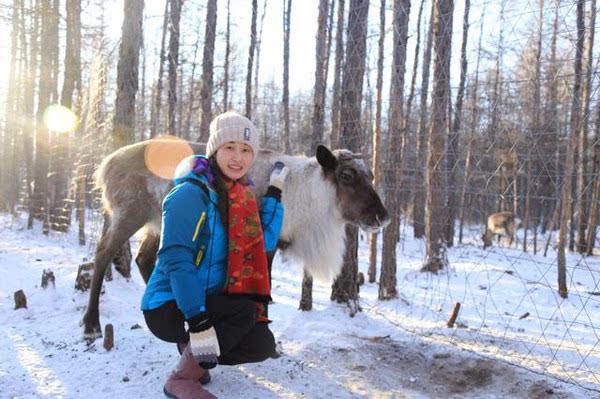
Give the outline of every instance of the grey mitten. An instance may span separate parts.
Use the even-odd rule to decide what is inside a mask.
[[[284,163],[279,161],[275,163],[274,168],[270,176],[269,185],[273,186],[282,191],[284,183],[286,177],[289,172],[289,168],[283,164]]]
[[[187,321],[189,326],[190,346],[191,351],[194,358],[202,368],[207,369],[213,368],[217,365],[220,354],[220,349],[219,344],[215,330],[206,312],[204,312],[195,316]]]

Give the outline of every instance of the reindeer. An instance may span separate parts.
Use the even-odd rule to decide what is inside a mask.
[[[481,236],[484,244],[483,248],[485,249],[492,245],[492,239],[495,235],[508,237],[510,240],[510,244],[512,244],[516,234],[516,231],[522,221],[511,212],[505,211],[503,212],[494,213],[488,216],[487,223],[487,227],[485,233]]]
[[[266,192],[270,173],[275,162],[282,161],[290,168],[283,191],[284,217],[279,246],[287,256],[301,264],[308,273],[322,281],[330,281],[340,272],[345,248],[345,225],[350,223],[372,233],[386,226],[390,220],[386,209],[372,185],[373,175],[360,156],[347,150],[336,150],[332,152],[324,146],[319,146],[315,157],[291,156],[268,150],[260,150],[249,173],[254,184],[253,188],[259,200]],[[138,230],[146,228],[136,259],[142,277],[147,281],[153,269],[159,242],[162,200],[173,186],[172,180],[158,175],[171,176],[177,164],[187,155],[204,153],[204,144],[156,139],[125,146],[106,157],[95,174],[96,184],[102,190],[103,203],[108,225],[101,237],[96,252],[88,306],[83,318],[85,339],[92,340],[101,336],[99,317],[99,296],[106,269],[120,247]]]

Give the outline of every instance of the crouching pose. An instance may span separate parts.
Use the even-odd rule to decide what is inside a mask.
[[[177,343],[181,358],[164,385],[164,393],[169,397],[181,399],[215,398],[200,385],[210,380],[209,370],[218,364],[227,365],[261,361],[276,356],[274,336],[268,327],[267,305],[270,299],[270,278],[266,252],[275,250],[283,219],[281,192],[288,167],[274,168],[270,178],[270,185],[259,209],[246,175],[258,150],[258,134],[251,121],[235,112],[227,112],[216,117],[211,124],[206,156],[194,156],[186,159],[177,168],[174,187],[166,197],[162,206],[162,229],[157,261],[142,300],[142,308],[149,330],[161,340]]]

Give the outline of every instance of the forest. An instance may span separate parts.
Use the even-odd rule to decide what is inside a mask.
[[[94,173],[104,157],[127,144],[164,137],[182,141],[206,142],[212,117],[232,109],[252,119],[260,131],[261,146],[292,155],[314,156],[320,144],[357,153],[372,171],[374,184],[392,219],[383,231],[368,234],[349,224],[346,228],[346,250],[341,274],[328,287],[331,300],[345,305],[351,317],[361,312],[363,284],[372,285],[376,301],[398,303],[407,299],[407,286],[422,280],[443,291],[435,282],[460,270],[464,261],[483,271],[491,258],[502,267],[542,269],[539,275],[522,279],[543,285],[554,299],[551,314],[538,315],[541,320],[557,323],[576,349],[578,339],[569,330],[581,322],[591,333],[573,373],[561,379],[600,393],[600,375],[593,365],[600,360],[597,344],[600,320],[591,314],[600,306],[600,267],[597,236],[600,195],[600,105],[598,73],[599,45],[595,42],[596,0],[370,0],[120,0],[0,0],[3,39],[0,75],[0,213],[23,222],[36,235],[75,234],[79,245],[92,257],[102,229],[101,194],[94,184]],[[313,280],[305,271],[297,287],[300,310],[312,310]],[[454,322],[469,299],[446,295],[442,302],[454,307]],[[577,317],[570,319],[559,309],[570,300],[579,303]],[[133,262],[129,243],[122,248],[123,263]],[[526,288],[519,296],[536,305]],[[579,381],[579,372],[589,375]]]

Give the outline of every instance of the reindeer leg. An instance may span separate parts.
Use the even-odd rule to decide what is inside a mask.
[[[156,261],[160,240],[160,235],[156,234],[153,232],[146,232],[143,238],[135,258],[136,263],[143,278],[146,284],[151,275]]]
[[[118,249],[138,230],[145,224],[145,215],[140,213],[123,215],[117,219],[111,221],[110,225],[107,230],[103,233],[99,243],[94,261],[94,272],[92,278],[89,300],[87,308],[83,318],[84,332],[84,339],[91,341],[102,336],[99,318],[99,298],[103,280],[106,270]]]
[[[112,262],[115,266],[115,268],[123,277],[127,278],[131,278],[131,267],[132,253],[130,244],[128,239],[118,250],[115,256],[113,257]]]

